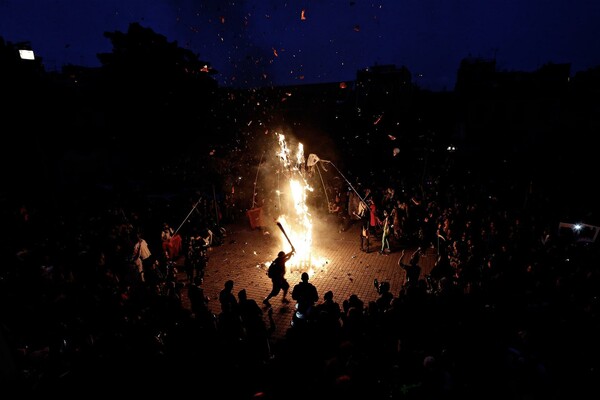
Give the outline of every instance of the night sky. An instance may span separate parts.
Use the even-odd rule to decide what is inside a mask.
[[[434,90],[452,89],[460,62],[465,57],[496,58],[498,70],[533,71],[547,63],[572,63],[571,74],[600,65],[600,2],[591,0],[380,0],[376,1],[346,0],[285,1],[275,0],[203,1],[197,0],[0,0],[0,36],[13,43],[29,41],[37,57],[42,57],[46,70],[59,70],[65,64],[100,66],[96,53],[112,51],[111,43],[102,33],[117,31],[126,32],[130,23],[137,22],[183,47],[190,49],[219,72],[215,77],[221,86],[274,85],[302,84],[354,80],[357,70],[375,65],[392,64],[406,67],[413,73],[413,81],[422,88]]]

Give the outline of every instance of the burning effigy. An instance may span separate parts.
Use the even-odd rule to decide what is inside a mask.
[[[276,152],[277,164],[278,188],[274,192],[277,197],[277,203],[275,223],[281,232],[280,250],[288,252],[294,249],[296,254],[287,262],[288,271],[296,271],[307,272],[311,275],[315,273],[316,269],[324,267],[327,263],[326,258],[319,256],[313,242],[313,218],[308,200],[314,191],[309,182],[308,171],[304,154],[304,146],[300,142],[293,150],[287,141],[284,134],[276,133],[278,147]]]

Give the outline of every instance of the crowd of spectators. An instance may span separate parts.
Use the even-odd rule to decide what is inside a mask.
[[[62,208],[63,213],[48,214],[27,204],[13,205],[8,214],[0,279],[2,380],[22,393],[66,394],[131,392],[145,394],[167,389],[170,394],[219,393],[231,398],[339,398],[352,395],[372,399],[438,399],[449,398],[556,399],[598,392],[594,385],[598,377],[599,344],[598,251],[596,243],[557,235],[555,218],[545,218],[549,203],[529,198],[526,204],[512,200],[510,190],[489,189],[484,181],[467,185],[439,176],[424,180],[418,186],[392,180],[372,181],[368,189],[358,188],[374,205],[379,218],[390,218],[392,244],[407,241],[424,248],[435,247],[439,258],[430,274],[407,280],[398,294],[377,283],[380,299],[366,304],[356,295],[340,300],[329,289],[313,307],[309,321],[291,326],[286,337],[274,343],[269,336],[273,329],[272,311],[265,312],[232,281],[224,282],[220,313],[209,311],[198,275],[184,284],[174,276],[159,239],[165,221],[175,226],[164,209],[103,202],[98,208]],[[141,236],[153,252],[141,275],[133,251]],[[212,210],[199,207],[201,222],[209,227]],[[190,297],[191,307],[184,306],[183,295]]]

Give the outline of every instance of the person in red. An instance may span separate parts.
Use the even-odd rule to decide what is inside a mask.
[[[291,252],[287,253],[280,251],[277,257],[271,264],[268,269],[267,274],[272,282],[272,290],[263,301],[266,306],[270,307],[270,299],[275,296],[281,291],[283,291],[282,303],[288,303],[287,294],[290,286],[285,277],[286,269],[286,263],[296,251],[293,247]]]
[[[369,230],[372,235],[375,235],[377,231],[377,228],[380,223],[380,221],[377,215],[377,208],[373,200],[368,198],[367,203],[369,206]]]
[[[164,253],[168,260],[172,260],[176,258],[180,254],[181,248],[181,235],[174,233],[173,229],[166,223],[164,223],[163,228],[161,234],[162,248]]]

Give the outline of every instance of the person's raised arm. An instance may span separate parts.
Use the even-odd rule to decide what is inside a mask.
[[[398,265],[403,268],[406,268],[407,265],[402,262],[403,259],[405,254],[405,249],[403,249],[401,253],[400,257],[398,261]]]

